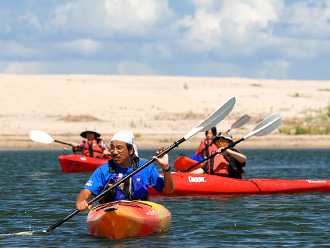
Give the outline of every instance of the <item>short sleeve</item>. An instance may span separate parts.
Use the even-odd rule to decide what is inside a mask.
[[[164,177],[159,174],[156,168],[152,163],[145,168],[140,171],[142,177],[145,184],[148,185],[152,186],[154,189],[160,193],[162,193],[164,186]]]
[[[90,190],[93,194],[97,196],[102,190],[107,183],[109,176],[109,169],[108,163],[106,163],[97,168],[89,179],[88,181],[83,188]]]

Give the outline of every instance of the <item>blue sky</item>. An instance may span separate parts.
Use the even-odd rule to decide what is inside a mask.
[[[228,77],[316,80],[330,80],[330,0],[301,1],[285,0],[118,0],[0,0],[0,73],[25,74],[92,74],[115,75],[146,75]]]

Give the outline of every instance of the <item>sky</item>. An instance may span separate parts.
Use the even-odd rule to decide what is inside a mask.
[[[330,0],[171,0],[0,0],[0,73],[11,74],[88,74],[111,75],[144,75],[210,77],[233,77],[265,79],[330,80]]]

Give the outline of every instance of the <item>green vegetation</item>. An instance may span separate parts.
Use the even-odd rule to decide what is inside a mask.
[[[184,89],[187,90],[189,89],[189,87],[187,83],[185,81],[184,85]]]
[[[302,135],[306,134],[313,135],[330,135],[330,106],[328,106],[323,109],[316,110],[308,109],[304,111],[305,117],[303,120],[299,120],[293,119],[289,120],[285,120],[281,127],[279,129],[279,133],[290,135]]]
[[[330,89],[326,88],[324,89],[317,89],[317,91],[330,91]]]
[[[296,127],[295,135],[307,134],[316,135],[329,135],[330,133],[330,126],[324,127],[326,128],[319,127],[313,126],[315,127],[306,127],[306,128],[299,126]]]
[[[254,84],[250,84],[250,86],[255,87],[262,87],[262,84],[252,83]]]
[[[327,106],[325,110],[325,116],[330,119],[330,106]]]

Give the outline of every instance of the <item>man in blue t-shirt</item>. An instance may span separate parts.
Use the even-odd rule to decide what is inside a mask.
[[[85,185],[83,189],[79,194],[76,201],[76,206],[78,210],[82,212],[92,208],[89,206],[87,201],[90,196],[95,195],[99,195],[101,192],[109,187],[122,177],[124,177],[138,167],[138,152],[134,142],[134,135],[128,131],[120,131],[114,135],[111,141],[110,150],[111,160],[107,163],[100,166],[93,174]],[[148,185],[152,186],[160,193],[163,191],[169,194],[174,192],[174,186],[172,176],[170,170],[168,155],[166,154],[158,158],[156,156],[152,157],[157,161],[164,171],[164,177],[160,175],[154,165],[151,164],[128,179],[121,185],[109,191],[100,199],[99,198],[100,203],[124,199],[142,199],[146,200],[148,197]],[[164,151],[165,147],[159,147],[158,154]]]

